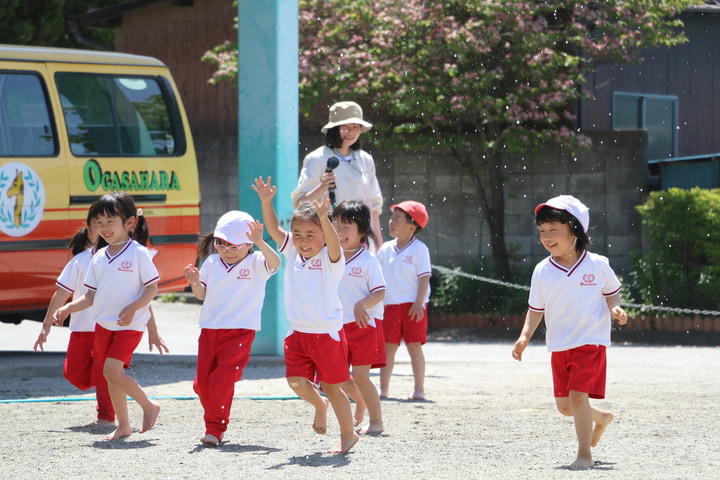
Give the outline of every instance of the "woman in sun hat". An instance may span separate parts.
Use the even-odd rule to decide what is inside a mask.
[[[351,101],[341,101],[330,106],[328,123],[320,130],[325,136],[325,145],[309,153],[304,159],[302,169],[299,176],[297,188],[290,195],[295,206],[304,201],[320,201],[327,192],[336,205],[345,200],[356,200],[365,203],[371,211],[373,232],[381,245],[382,239],[379,217],[382,209],[383,199],[376,176],[375,164],[371,155],[362,149],[360,135],[372,129],[372,124],[364,120],[362,108],[356,103]],[[338,160],[337,166],[333,168],[333,160],[327,161],[333,157]]]

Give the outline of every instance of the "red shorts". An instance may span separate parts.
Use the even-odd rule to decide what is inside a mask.
[[[286,377],[303,377],[313,381],[316,377],[319,381],[331,384],[342,383],[350,379],[348,363],[347,364],[348,350],[344,330],[339,330],[340,341],[336,341],[328,334],[314,334],[295,331],[285,339],[284,346],[286,373]]]
[[[599,399],[605,398],[606,375],[606,347],[601,345],[585,345],[573,349],[557,352],[552,352],[551,359],[555,397],[568,397],[570,390],[587,393],[590,398]]]
[[[99,362],[99,367],[103,369],[106,358],[111,358],[119,360],[123,362],[125,368],[129,368],[133,354],[140,342],[143,336],[143,331],[129,330],[111,331],[99,325],[96,325],[93,355],[94,362]]]
[[[423,318],[418,321],[410,319],[409,311],[412,303],[385,305],[384,310],[384,317],[382,321],[384,329],[385,342],[388,343],[400,344],[403,339],[406,344],[411,343],[419,343],[424,345],[427,341],[427,336],[428,318],[426,304],[423,308]]]
[[[348,363],[351,365],[371,365],[371,368],[383,368],[386,364],[386,359],[384,335],[382,321],[375,319],[376,328],[369,325],[365,328],[360,328],[355,321],[344,325],[344,330],[348,345]]]

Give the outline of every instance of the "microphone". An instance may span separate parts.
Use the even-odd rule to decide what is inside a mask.
[[[329,157],[327,161],[325,173],[331,173],[334,169],[338,167],[339,163],[339,159],[334,156]],[[328,188],[329,193],[329,197],[331,205],[334,208],[336,202],[335,191],[335,186]]]

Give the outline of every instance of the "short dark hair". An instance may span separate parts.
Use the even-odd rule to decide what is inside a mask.
[[[336,126],[327,130],[326,135],[326,145],[331,148],[336,149],[342,147],[343,140],[340,134],[340,126]],[[350,146],[350,149],[356,151],[362,148],[360,137],[356,142]]]
[[[361,236],[361,243],[367,243],[369,238],[373,240],[377,245],[378,241],[371,229],[371,216],[369,208],[362,202],[354,200],[345,200],[336,206],[332,213],[333,220],[343,223],[355,223]]]
[[[591,239],[580,222],[575,216],[564,210],[560,210],[549,206],[543,206],[536,215],[536,225],[540,226],[547,223],[556,222],[569,225],[571,232],[577,239],[575,246],[575,250],[579,253],[585,250],[591,243]]]

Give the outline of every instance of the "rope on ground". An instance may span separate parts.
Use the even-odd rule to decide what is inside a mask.
[[[639,309],[643,311],[655,311],[695,315],[720,317],[720,311],[679,308],[657,306],[623,302],[623,306]],[[485,277],[466,273],[458,269],[451,269],[443,266],[431,265],[431,267],[441,273],[458,276],[470,279],[507,287],[529,291],[531,287],[523,285],[515,284]]]

